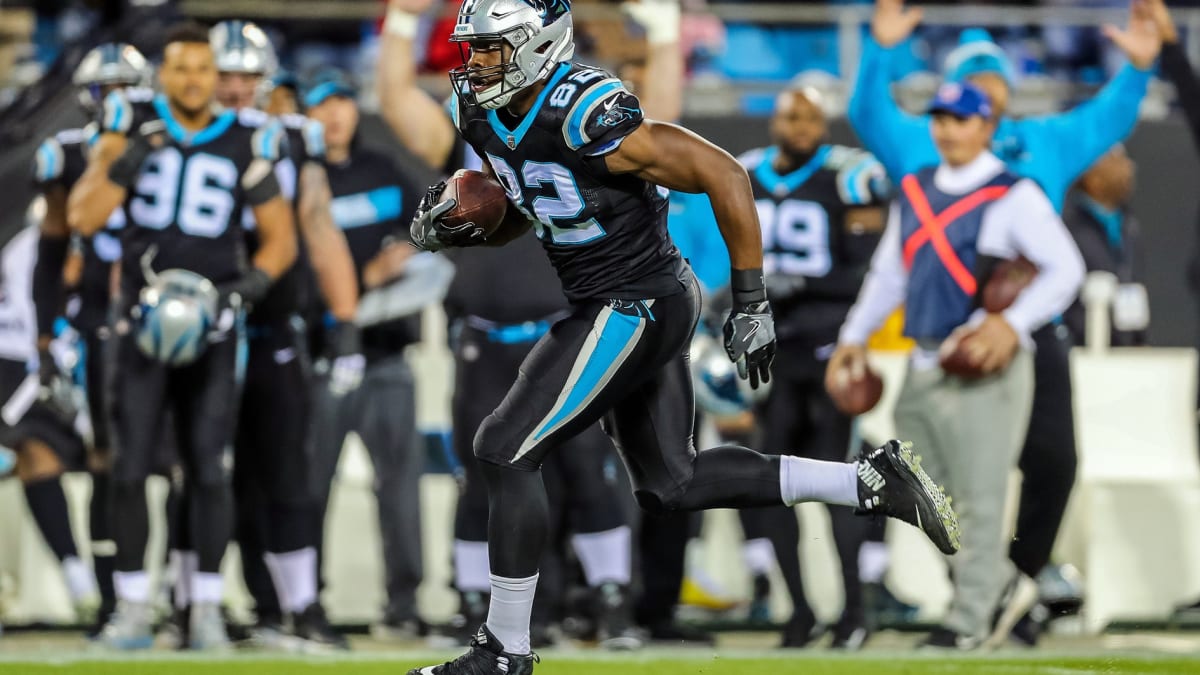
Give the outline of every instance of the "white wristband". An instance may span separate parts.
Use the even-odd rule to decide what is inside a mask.
[[[383,27],[385,33],[410,40],[416,37],[420,16],[394,7],[389,7]]]

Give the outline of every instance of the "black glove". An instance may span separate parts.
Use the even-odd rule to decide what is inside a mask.
[[[150,154],[171,143],[164,119],[157,118],[143,123],[130,135],[129,141],[123,154],[110,166],[108,176],[113,183],[127,189],[130,187],[139,174],[142,165]]]
[[[249,272],[234,281],[219,286],[219,307],[231,307],[237,309],[248,308],[261,301],[267,294],[273,282],[267,273],[257,268],[252,268]]]
[[[428,188],[418,207],[410,229],[410,233],[413,243],[422,250],[435,251],[450,247],[468,247],[482,244],[485,239],[484,229],[472,222],[453,227],[448,226],[439,219],[457,205],[456,199],[439,200],[446,185],[445,181],[441,181]]]
[[[352,322],[338,322],[330,331],[328,343],[331,366],[329,374],[329,390],[335,396],[340,397],[358,388],[362,381],[365,369],[365,357],[362,352],[360,329]]]
[[[739,376],[749,380],[752,388],[757,389],[760,383],[770,382],[770,368],[776,350],[776,340],[773,319],[767,297],[761,270],[733,270],[731,282],[733,301],[733,308],[724,325],[724,345],[729,358],[737,364]]]

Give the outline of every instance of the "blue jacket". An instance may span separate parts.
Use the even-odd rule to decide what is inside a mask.
[[[1008,164],[1014,173],[1034,180],[1041,186],[1057,210],[1061,212],[1068,191],[1076,178],[1112,147],[1131,133],[1137,121],[1139,104],[1146,92],[1152,73],[1126,64],[1110,82],[1091,100],[1065,113],[1014,120],[1009,118],[1001,119],[993,144],[993,152]],[[909,114],[901,109],[890,94],[889,60],[904,56],[897,48],[882,48],[873,38],[867,38],[854,92],[849,105],[848,119],[866,148],[883,164],[894,183],[898,184],[904,176],[925,167],[938,164],[940,159],[929,132],[929,116]]]
[[[730,281],[730,261],[728,251],[719,229],[708,197],[704,194],[694,194],[672,191],[670,195],[668,221],[669,234],[684,258],[688,259],[697,278],[707,293],[712,293],[728,285]]]

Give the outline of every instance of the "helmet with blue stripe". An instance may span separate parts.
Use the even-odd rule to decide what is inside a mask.
[[[135,320],[136,343],[141,351],[150,358],[170,366],[182,366],[194,361],[202,355],[206,348],[210,331],[216,324],[219,293],[213,283],[197,273],[180,269],[171,269],[153,274],[148,265],[144,265],[149,285],[142,289],[133,316]]]
[[[738,376],[736,364],[731,362],[719,340],[703,330],[698,330],[689,349],[690,370],[697,404],[702,411],[717,416],[735,415],[749,410],[756,402],[765,398],[769,386],[761,386],[756,390],[751,388],[747,381]]]
[[[499,65],[480,68],[470,68],[467,63],[470,51],[464,51],[464,65],[451,71],[450,75],[456,93],[468,103],[490,109],[502,108],[509,103],[513,95],[549,76],[557,64],[571,59],[574,53],[573,26],[568,0],[462,0],[451,41],[474,47],[488,43],[500,48],[507,46],[511,52]]]
[[[219,22],[210,29],[210,41],[216,60],[218,72],[227,73],[243,73],[269,76],[277,70],[278,62],[274,47],[264,31],[254,23],[238,20]]]
[[[94,48],[86,54],[73,74],[73,84],[79,88],[79,101],[86,111],[94,112],[98,109],[106,93],[105,88],[112,86],[148,86],[152,78],[151,70],[145,57],[133,46],[125,43],[107,43]]]

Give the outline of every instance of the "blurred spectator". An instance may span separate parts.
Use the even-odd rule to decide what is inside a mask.
[[[1063,217],[1082,255],[1088,272],[1107,272],[1115,275],[1120,284],[1113,304],[1111,346],[1141,346],[1147,342],[1146,330],[1149,313],[1146,290],[1138,280],[1142,277],[1142,262],[1140,258],[1139,225],[1129,212],[1128,204],[1134,190],[1135,166],[1122,145],[1117,145],[1097,161],[1082,177],[1065,204]],[[1077,299],[1063,317],[1077,344],[1083,344],[1085,335],[1085,311],[1082,303]]]

